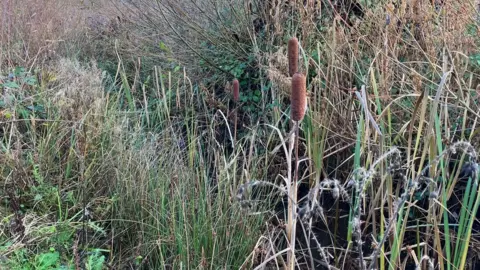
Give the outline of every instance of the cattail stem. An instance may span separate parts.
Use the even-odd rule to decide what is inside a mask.
[[[236,141],[237,129],[237,110],[235,107],[234,118],[234,146],[236,145]]]
[[[299,157],[299,150],[298,152],[299,145],[298,147],[299,141],[299,122],[295,122],[295,147],[295,164],[294,183],[295,189],[296,189],[299,176],[298,178]],[[296,201],[297,195],[295,192],[294,196],[294,200]]]
[[[296,235],[295,231],[296,227],[296,209],[297,204],[296,200],[297,196],[296,195],[297,191],[296,182],[292,176],[292,167],[291,169],[292,163],[290,158],[289,160],[288,177],[289,181],[288,186],[288,196],[287,229],[287,238],[289,246],[289,250],[287,254],[287,269],[294,270],[295,266],[295,243]],[[290,139],[289,157],[292,157],[292,153],[297,141],[297,135],[296,128],[298,124],[298,121],[294,121],[294,124]],[[298,171],[296,164],[297,164],[297,159],[295,159],[295,163],[294,174],[296,175]]]
[[[289,205],[288,222],[289,230],[287,233],[289,239],[290,247],[290,251],[288,255],[288,269],[293,270],[295,269],[295,252],[296,230],[297,206],[297,198],[298,178],[299,156],[298,152],[299,136],[299,121],[294,121],[293,132],[293,139],[290,141],[295,145],[293,145],[295,153],[295,163],[293,180],[290,188],[291,192],[289,201]]]
[[[235,104],[234,119],[234,147],[236,144],[237,126],[237,113],[239,97],[239,81],[236,79],[234,79],[233,84],[233,99]]]

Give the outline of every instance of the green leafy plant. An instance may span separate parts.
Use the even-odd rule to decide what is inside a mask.
[[[101,254],[101,251],[97,249],[96,249],[88,256],[87,261],[85,266],[87,270],[102,270],[105,262],[105,256]]]

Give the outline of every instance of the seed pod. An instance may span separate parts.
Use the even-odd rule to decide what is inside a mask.
[[[306,78],[303,74],[299,73],[295,73],[292,78],[291,101],[291,116],[292,120],[297,121],[301,121],[305,114],[307,104],[306,95]]]
[[[239,100],[239,81],[236,79],[234,79],[233,82],[233,96],[234,102],[238,102]]]
[[[289,40],[288,45],[288,51],[289,71],[289,75],[292,76],[297,72],[298,72],[299,49],[298,42],[297,38],[294,37]]]

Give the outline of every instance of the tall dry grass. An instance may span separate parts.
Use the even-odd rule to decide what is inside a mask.
[[[9,61],[11,65],[23,65],[28,66],[37,63],[37,64],[57,56],[60,50],[68,49],[69,44],[72,39],[81,40],[85,25],[81,15],[82,11],[80,6],[77,1],[22,1],[2,0],[0,15],[2,23],[0,29],[1,36],[0,39],[3,60]]]

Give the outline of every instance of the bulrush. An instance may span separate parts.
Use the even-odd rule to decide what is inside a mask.
[[[305,114],[307,104],[306,95],[306,78],[303,74],[299,73],[295,73],[292,78],[291,99],[291,117],[293,121],[301,121]]]
[[[291,138],[290,156],[291,156],[293,148],[295,149],[295,163],[293,180],[290,173],[288,177],[289,193],[290,198],[288,205],[288,215],[287,236],[290,246],[290,250],[287,254],[287,262],[288,266],[287,269],[291,270],[295,270],[295,245],[296,231],[295,233],[297,212],[296,208],[297,202],[297,186],[299,175],[298,169],[299,161],[298,147],[299,141],[299,125],[305,114],[307,102],[306,97],[306,77],[301,73],[296,72],[292,77],[291,92],[291,117],[294,122],[293,129],[294,132]]]
[[[238,102],[239,100],[239,81],[236,79],[234,79],[233,82],[233,98],[234,102]]]
[[[297,38],[294,37],[289,40],[288,45],[288,51],[289,71],[289,76],[293,76],[294,74],[298,72],[299,49],[298,42]]]

